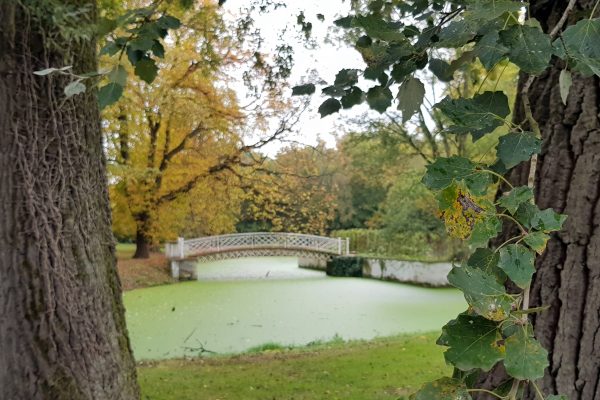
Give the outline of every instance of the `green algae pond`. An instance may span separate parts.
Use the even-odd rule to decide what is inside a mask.
[[[124,294],[128,327],[134,353],[138,360],[176,358],[176,357],[243,352],[260,345],[301,345],[335,339],[369,339],[402,333],[438,331],[447,321],[466,308],[462,295],[455,289],[433,289],[371,279],[327,277],[323,272],[299,269],[295,258],[283,257],[258,257],[208,263],[199,266],[200,280],[135,290]]]

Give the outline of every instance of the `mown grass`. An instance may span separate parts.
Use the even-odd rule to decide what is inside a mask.
[[[449,374],[450,370],[443,361],[442,349],[434,344],[437,334],[402,336],[365,341],[343,342],[338,341],[301,348],[290,349],[271,343],[264,347],[275,349],[256,353],[226,357],[209,357],[190,360],[171,360],[138,366],[138,371],[143,399],[152,400],[260,400],[296,400],[323,399],[366,400],[405,399],[424,382]]]
[[[147,287],[172,283],[173,281],[170,275],[167,261],[164,254],[156,252],[150,254],[150,258],[146,259],[132,259],[135,249],[135,244],[131,243],[118,243],[116,246],[116,252],[118,263],[118,271],[122,285],[122,289],[126,291],[134,289]]]

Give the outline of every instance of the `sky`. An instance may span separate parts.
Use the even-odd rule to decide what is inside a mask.
[[[342,2],[338,0],[303,0],[301,1],[285,1],[287,6],[256,17],[255,26],[261,29],[265,42],[265,50],[276,47],[278,34],[288,26],[284,37],[287,43],[294,47],[294,64],[289,82],[290,88],[287,93],[291,97],[291,87],[303,83],[316,83],[308,77],[311,70],[316,70],[321,78],[328,83],[332,83],[337,72],[343,68],[357,68],[364,69],[365,65],[357,51],[344,44],[328,44],[323,42],[334,20],[349,13],[350,7],[349,2]],[[368,106],[362,105],[322,118],[317,111],[318,107],[327,97],[320,95],[319,85],[317,85],[317,92],[313,95],[309,109],[303,113],[299,126],[299,135],[287,138],[292,141],[310,145],[316,144],[319,137],[330,146],[335,146],[335,136],[341,133],[339,126],[347,124],[349,118],[354,118],[368,111]],[[312,36],[319,45],[315,48],[307,48],[301,38],[300,28],[296,23],[296,17],[303,10],[307,21],[313,23]],[[240,8],[246,5],[247,0],[227,0],[222,8],[233,18]],[[282,147],[290,143],[272,143],[262,151],[269,155],[274,155]],[[323,14],[325,19],[322,23],[317,19],[316,14]]]

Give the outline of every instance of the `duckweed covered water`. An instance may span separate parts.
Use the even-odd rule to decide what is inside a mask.
[[[128,327],[136,359],[157,359],[199,354],[201,348],[218,353],[237,353],[262,344],[273,342],[286,345],[300,345],[320,340],[329,340],[337,336],[346,339],[366,339],[400,333],[439,330],[443,324],[467,307],[459,291],[452,289],[430,289],[396,283],[357,278],[330,278],[321,272],[298,269],[296,259],[282,257],[229,260],[202,266],[201,275],[205,281],[189,282],[131,291],[125,294]]]

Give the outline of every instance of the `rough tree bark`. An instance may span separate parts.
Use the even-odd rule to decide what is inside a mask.
[[[69,80],[63,76],[35,76],[32,71],[69,65],[78,73],[96,70],[96,48],[94,40],[74,39],[50,17],[53,5],[66,5],[85,10],[80,27],[90,26],[95,16],[95,2],[91,0],[61,2],[0,0],[0,154],[0,399],[139,399],[135,367],[126,330],[120,285],[117,274],[98,108],[95,92],[91,91],[66,100],[62,90]]]
[[[574,74],[567,106],[562,104],[559,92],[559,74],[565,65],[558,61],[548,72],[536,79],[530,91],[533,112],[542,130],[543,146],[536,173],[536,199],[540,208],[551,208],[569,216],[562,231],[552,236],[545,253],[538,258],[531,294],[531,306],[549,305],[550,309],[532,317],[537,337],[550,353],[550,366],[541,382],[544,392],[566,394],[570,400],[600,400],[600,118],[600,81],[598,77],[584,78]],[[544,25],[545,31],[549,32],[562,14],[567,1],[530,0],[530,13]],[[567,24],[589,16],[596,0],[579,0]],[[509,180],[518,185],[526,185],[529,167],[526,163],[515,168],[509,175]],[[516,100],[515,121],[520,122],[524,120],[520,97]],[[499,382],[505,376],[502,371],[496,371],[487,379]],[[529,400],[536,399],[531,391],[524,397]],[[499,242],[512,234],[506,230]],[[527,76],[521,76],[521,86]],[[487,395],[478,398],[492,398]]]

